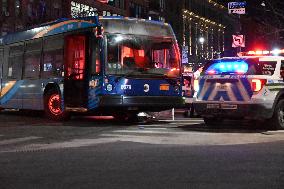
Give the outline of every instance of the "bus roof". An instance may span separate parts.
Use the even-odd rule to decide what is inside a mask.
[[[142,35],[158,37],[170,37],[174,36],[174,33],[170,25],[166,23],[158,21],[154,21],[150,20],[133,18],[117,16],[118,17],[111,16],[107,16],[105,17],[99,17],[99,21],[102,25],[106,33],[116,33],[125,34]]]
[[[6,35],[0,38],[0,45],[4,45],[32,39],[63,33],[80,29],[89,28],[98,26],[102,25],[104,27],[104,31],[108,33],[134,34],[137,35],[147,35],[157,37],[170,37],[174,36],[174,32],[169,24],[157,21],[117,16],[101,17],[98,19],[95,15],[90,17],[85,17],[73,19],[71,18],[61,18],[57,20],[39,25],[39,26],[22,31],[17,32]]]
[[[79,18],[75,19],[63,18],[50,22],[42,24],[36,27],[26,30],[13,33],[4,36],[4,37],[0,38],[0,45],[10,44],[13,43],[26,40],[38,38],[46,36],[58,34],[67,32],[79,29],[94,27],[100,25],[98,21],[97,17],[87,17],[85,18]]]

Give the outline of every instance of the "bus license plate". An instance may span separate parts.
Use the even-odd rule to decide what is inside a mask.
[[[163,91],[168,91],[169,89],[169,85],[167,84],[161,84],[160,86],[160,90]]]

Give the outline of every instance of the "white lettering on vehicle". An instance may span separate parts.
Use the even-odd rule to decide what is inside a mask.
[[[121,85],[121,89],[124,90],[131,90],[131,85]]]

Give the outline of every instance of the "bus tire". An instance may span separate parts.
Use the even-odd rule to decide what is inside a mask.
[[[44,107],[45,115],[49,118],[56,121],[61,121],[66,120],[69,118],[69,114],[62,108],[62,100],[61,96],[57,90],[50,90],[45,94],[44,99]]]
[[[272,130],[273,129],[281,130],[284,129],[284,99],[281,99],[277,104],[275,108],[274,113],[271,119],[272,126]]]
[[[221,118],[211,118],[205,117],[203,118],[205,123],[208,128],[219,128],[223,121]]]

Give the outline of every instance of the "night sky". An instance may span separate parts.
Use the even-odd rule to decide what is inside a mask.
[[[247,43],[247,49],[251,50],[252,49],[267,49],[280,48],[284,48],[284,0],[247,0],[246,15],[241,15],[242,27],[242,33],[246,35]],[[228,2],[234,1],[226,0],[219,0],[217,1],[227,7]]]

